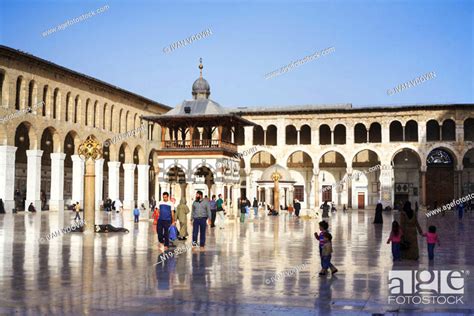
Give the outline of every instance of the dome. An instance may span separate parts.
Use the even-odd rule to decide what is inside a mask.
[[[193,83],[192,90],[192,94],[195,95],[200,94],[198,93],[206,94],[210,94],[210,86],[209,84],[204,78],[200,77]]]
[[[258,181],[267,182],[275,182],[272,178],[273,173],[277,172],[279,173],[281,177],[279,181],[282,182],[295,182],[292,178],[288,170],[280,165],[276,164],[266,168],[262,174],[262,175]]]

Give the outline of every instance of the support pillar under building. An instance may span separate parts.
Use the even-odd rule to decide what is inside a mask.
[[[79,203],[82,209],[83,206],[84,192],[84,160],[81,159],[79,155],[72,155],[71,158],[73,162],[72,191],[72,203],[80,202]]]
[[[42,150],[26,150],[27,160],[27,190],[25,206],[25,211],[27,211],[30,204],[32,202],[37,212],[41,211],[41,201],[40,197],[41,187],[41,159],[43,152]]]
[[[14,195],[15,175],[15,154],[18,147],[10,146],[0,146],[0,198],[3,200],[6,213],[12,213],[12,211],[15,207]]]
[[[49,204],[49,211],[57,211],[64,212],[64,161],[67,154],[61,153],[51,153],[51,191],[50,189],[51,194]]]

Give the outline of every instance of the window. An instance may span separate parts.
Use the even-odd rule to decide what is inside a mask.
[[[303,202],[304,202],[304,185],[295,185],[294,188],[294,198],[298,199],[298,201]]]

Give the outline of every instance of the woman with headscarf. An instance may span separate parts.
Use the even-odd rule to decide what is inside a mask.
[[[418,242],[417,235],[417,230],[420,235],[424,234],[419,224],[415,212],[411,208],[411,204],[408,200],[404,205],[403,209],[400,213],[400,218],[401,228],[403,232],[402,243],[401,255],[402,259],[414,260],[418,260],[419,256]]]
[[[186,240],[188,235],[187,228],[187,215],[190,211],[188,206],[186,204],[186,199],[182,198],[179,205],[178,205],[176,209],[176,213],[177,221],[178,219],[180,225],[179,230],[179,240]]]
[[[380,202],[376,205],[375,216],[373,223],[376,224],[383,224],[383,219],[382,214],[383,210],[383,206]]]

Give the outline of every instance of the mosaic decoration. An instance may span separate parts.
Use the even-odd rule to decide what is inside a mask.
[[[430,153],[427,158],[427,164],[441,164],[445,165],[452,164],[453,162],[451,155],[447,152],[443,150],[439,149],[435,149],[430,152]]]

